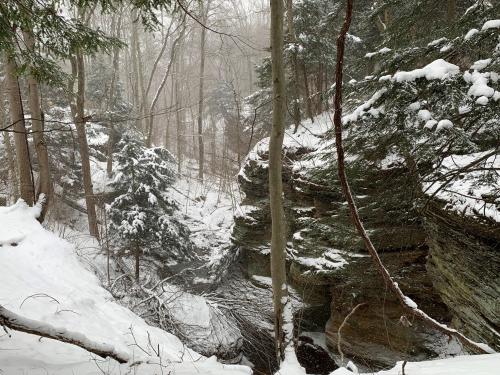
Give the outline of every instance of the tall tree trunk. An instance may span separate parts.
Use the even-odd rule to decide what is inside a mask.
[[[271,32],[273,97],[272,128],[269,145],[269,185],[270,205],[272,224],[271,249],[271,267],[274,313],[274,321],[277,361],[281,362],[284,357],[284,353],[289,332],[285,332],[285,319],[284,312],[288,297],[286,277],[286,228],[283,205],[282,170],[282,148],[284,135],[286,102],[285,79],[283,60],[283,15],[284,11],[283,0],[271,0]]]
[[[299,79],[298,68],[298,54],[296,42],[296,38],[294,25],[293,18],[293,0],[287,0],[287,17],[288,37],[291,44],[293,44],[292,59],[292,112],[294,124],[294,133],[296,133],[300,125],[301,119],[299,100],[299,88],[298,83]]]
[[[138,56],[137,52],[138,26],[137,24],[138,20],[137,11],[138,10],[134,9],[131,14],[131,23],[132,21],[131,30],[131,38],[130,42],[131,48],[130,52],[131,56],[132,70],[132,85],[133,95],[134,111],[136,118],[136,129],[141,131],[141,111],[139,75]]]
[[[456,0],[447,0],[447,20],[449,24],[451,24],[455,21],[456,15]]]
[[[241,168],[241,159],[242,159],[240,131],[241,127],[241,113],[239,97],[233,84],[233,98],[235,103],[236,111],[236,141],[237,155],[237,159],[238,169]]]
[[[37,81],[31,72],[28,77],[29,102],[31,113],[31,120],[33,133],[34,143],[39,165],[39,187],[36,196],[36,201],[41,194],[45,194],[45,199],[40,216],[38,218],[39,222],[43,222],[47,210],[53,199],[53,195],[47,145],[44,139],[44,125],[41,107],[41,102],[39,94],[39,86]],[[22,33],[27,49],[33,52],[35,44],[32,32],[26,31]]]
[[[309,83],[307,71],[306,66],[303,60],[302,59],[300,63],[303,76],[304,86],[304,90],[306,109],[307,115],[311,121],[312,122],[314,122],[314,116],[312,108],[312,101],[310,93]]]
[[[205,52],[206,30],[204,26],[202,26],[200,36],[200,66],[199,89],[198,116],[197,120],[198,140],[198,159],[199,165],[198,172],[198,176],[201,181],[203,181],[204,175],[204,151],[203,128],[203,115],[204,93],[204,85],[205,63]],[[202,2],[202,12],[203,14],[202,23],[206,24],[208,18],[208,14],[210,5],[210,0],[209,0],[204,8]]]
[[[215,175],[216,171],[216,155],[217,151],[216,144],[216,127],[215,120],[212,115],[210,118],[211,125],[210,126],[211,132],[210,130],[211,136],[211,172],[214,176]]]
[[[147,114],[147,103],[148,99],[145,91],[144,80],[144,70],[145,66],[142,61],[142,54],[139,41],[139,30],[137,27],[137,32],[135,41],[136,45],[135,51],[137,54],[138,77],[140,104],[140,116],[142,117],[141,122],[141,128],[144,134],[148,134],[148,130],[147,125],[148,127]]]
[[[112,66],[112,72],[111,85],[108,98],[107,109],[113,111],[116,91],[115,88],[118,77],[119,71],[119,52],[120,50],[118,46],[113,47]],[[113,155],[114,141],[113,137],[114,133],[114,124],[110,121],[108,125],[108,132],[107,155],[106,170],[108,178],[111,178],[113,171],[112,169],[113,165]],[[119,38],[120,34],[122,19],[122,14],[120,13],[117,20],[113,17],[114,30],[112,30],[114,36]]]
[[[12,128],[14,132],[14,137],[20,189],[20,197],[29,205],[33,205],[35,197],[34,187],[31,169],[31,164],[28,143],[28,138],[26,128],[19,84],[17,74],[17,67],[13,58],[7,57],[5,67],[7,91],[9,102],[11,123],[13,124]]]
[[[181,171],[183,152],[182,148],[183,146],[183,119],[182,96],[180,90],[180,76],[179,78],[180,70],[180,64],[179,59],[181,58],[180,54],[175,57],[175,71],[174,78],[175,96],[175,100],[176,128],[176,145],[178,168],[178,173],[182,172]]]
[[[3,134],[3,139],[4,145],[6,152],[6,156],[8,163],[8,171],[9,177],[8,175],[10,189],[9,190],[9,196],[13,199],[14,203],[19,197],[19,188],[17,175],[16,162],[15,154],[12,146],[10,137],[10,133],[5,131]]]
[[[13,199],[14,203],[19,197],[19,190],[17,174],[15,153],[12,145],[11,140],[10,133],[4,130],[3,135],[3,139],[6,155],[8,167],[8,182],[9,190],[8,194],[10,199],[6,202],[9,203]],[[4,82],[0,82],[0,127],[4,127],[8,125],[7,115],[6,110],[4,103]]]
[[[89,149],[86,134],[85,126],[86,121],[84,113],[85,96],[85,69],[83,55],[79,50],[75,57],[71,59],[73,77],[72,79],[77,81],[77,90],[73,112],[74,120],[77,132],[79,149],[82,167],[83,181],[90,235],[99,239],[99,235],[97,223],[97,219],[91,174],[89,154]]]
[[[147,129],[148,129],[146,142],[148,147],[152,147],[153,135],[153,128],[154,110],[156,105],[165,86],[171,70],[177,51],[177,46],[184,36],[185,28],[185,23],[178,37],[173,41],[170,58],[168,65],[161,82],[152,101],[149,111],[149,115],[147,118]]]
[[[347,202],[353,223],[358,233],[362,239],[369,254],[377,270],[381,275],[386,287],[394,294],[407,314],[421,320],[430,327],[451,337],[454,337],[458,340],[466,347],[474,352],[481,353],[493,353],[494,351],[487,345],[474,342],[456,330],[439,323],[417,307],[415,303],[405,295],[391,276],[386,268],[383,264],[362,222],[348,182],[345,170],[345,157],[342,136],[342,90],[343,64],[345,48],[345,39],[351,23],[353,6],[353,0],[347,0],[346,17],[339,35],[337,39],[337,56],[335,77],[336,81],[334,105],[334,121],[337,158],[338,174],[343,194]],[[415,168],[410,165],[410,169]]]
[[[135,266],[135,279],[138,284],[140,277],[140,259],[141,253],[140,248],[138,243],[135,243]]]

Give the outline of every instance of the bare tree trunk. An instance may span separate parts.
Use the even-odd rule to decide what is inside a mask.
[[[138,77],[140,101],[140,116],[142,116],[141,123],[141,128],[144,134],[148,134],[147,123],[148,125],[147,116],[147,103],[148,99],[145,91],[144,80],[144,65],[142,61],[142,54],[139,41],[139,31],[137,27],[137,33],[135,41],[136,45],[135,52],[137,53],[138,73]]]
[[[31,113],[31,119],[35,148],[38,160],[39,168],[39,187],[35,198],[37,201],[40,194],[45,194],[45,201],[42,206],[42,210],[38,220],[43,222],[47,210],[53,199],[53,195],[47,145],[44,139],[44,125],[39,94],[39,86],[37,81],[31,73],[28,76],[29,102]],[[24,41],[28,50],[33,51],[35,46],[34,38],[31,32],[24,31],[23,34]]]
[[[284,8],[282,0],[271,0],[271,32],[273,99],[272,128],[269,145],[269,190],[272,225],[271,248],[271,268],[275,327],[276,352],[278,363],[283,359],[288,334],[284,328],[285,321],[284,312],[288,297],[286,277],[286,228],[283,205],[282,170],[282,148],[284,135],[286,98],[285,85],[285,78],[283,62],[283,18]]]
[[[135,279],[138,284],[140,277],[140,257],[141,253],[140,248],[138,243],[135,243]]]
[[[115,46],[113,49],[112,66],[112,74],[110,92],[107,105],[108,109],[113,109],[115,98],[115,88],[118,74],[119,64],[119,47]],[[112,121],[108,125],[108,132],[107,155],[107,159],[106,170],[108,178],[111,178],[112,174],[113,160],[113,150],[114,144],[113,140],[114,128]],[[114,30],[112,31],[114,36],[119,38],[122,21],[122,14],[120,13],[116,22],[113,16],[114,24]]]
[[[352,18],[353,0],[347,0],[346,18],[339,35],[337,41],[336,83],[334,105],[334,119],[336,146],[337,152],[338,174],[344,196],[347,201],[353,223],[358,233],[363,240],[366,248],[383,279],[385,284],[394,294],[399,301],[403,308],[408,314],[418,318],[432,328],[449,336],[457,339],[465,346],[475,352],[480,353],[492,353],[494,351],[486,345],[474,342],[456,330],[448,328],[446,325],[439,323],[417,307],[415,303],[405,296],[397,284],[392,278],[388,271],[383,264],[361,220],[349,186],[345,170],[345,158],[342,137],[342,87],[343,63],[345,48],[345,40]]]
[[[215,120],[211,115],[210,119],[211,125],[210,127],[211,131],[211,172],[214,176],[216,172],[216,156],[217,151],[216,144],[216,129]]]
[[[299,100],[298,72],[298,62],[297,51],[296,38],[293,19],[293,0],[287,0],[287,18],[288,36],[289,40],[294,46],[292,53],[292,112],[294,124],[294,129],[293,133],[296,133],[300,125],[301,119]]]
[[[456,16],[456,0],[447,0],[447,19],[448,23],[452,24],[455,20]]]
[[[133,95],[134,111],[136,118],[136,126],[137,130],[141,130],[141,106],[140,97],[139,70],[137,54],[138,36],[138,27],[137,23],[138,21],[137,10],[134,9],[131,14],[131,38],[130,42],[131,48],[130,50],[132,66],[132,85]]]
[[[33,205],[35,197],[34,187],[31,169],[31,164],[29,152],[28,141],[20,90],[16,71],[17,67],[15,61],[11,58],[7,57],[5,67],[7,91],[9,102],[11,123],[13,124],[12,128],[14,132],[14,137],[20,189],[20,197],[29,205]]]
[[[148,131],[147,136],[147,147],[152,147],[153,128],[154,110],[157,103],[160,97],[160,95],[165,85],[170,74],[173,62],[175,61],[178,43],[180,42],[184,35],[185,27],[185,23],[183,27],[180,34],[174,41],[172,45],[171,53],[169,62],[166,70],[162,80],[158,89],[152,101],[151,106],[149,110],[148,123],[147,127]]]
[[[306,108],[307,116],[310,118],[311,122],[314,122],[314,117],[312,109],[312,101],[310,93],[309,83],[307,71],[305,64],[303,60],[301,60],[301,69],[303,74],[304,84],[304,89]]]
[[[17,174],[15,153],[13,149],[9,132],[5,131],[3,133],[3,139],[6,155],[8,167],[8,174],[9,198],[15,202],[19,197],[19,190]],[[7,117],[5,108],[4,103],[4,96],[3,83],[5,82],[0,82],[0,119],[2,128],[7,125]]]
[[[179,82],[180,78],[179,76],[180,72],[180,64],[179,62],[180,56],[175,56],[175,79],[174,83],[175,91],[175,103],[176,111],[175,109],[176,117],[176,146],[178,166],[178,173],[182,172],[181,171],[183,152],[182,148],[183,146],[183,134],[182,130],[184,125],[182,122],[183,118],[182,97],[181,95]]]
[[[241,141],[240,137],[241,121],[241,113],[239,97],[233,84],[233,96],[236,108],[236,125],[237,155],[237,159],[238,169],[241,168],[241,161],[242,157],[241,152]]]
[[[199,164],[198,173],[198,178],[203,182],[204,174],[204,151],[203,128],[203,115],[204,93],[204,85],[205,63],[205,51],[206,31],[205,27],[201,26],[200,43],[200,66],[199,89],[198,116],[197,122],[198,138],[198,160]],[[206,5],[204,8],[202,2],[202,12],[203,14],[202,23],[206,24],[208,18],[208,14],[210,5],[210,0],[208,0]]]
[[[77,132],[79,149],[82,167],[83,181],[90,235],[98,239],[99,237],[95,204],[91,174],[88,143],[87,140],[85,127],[86,121],[84,113],[85,87],[85,69],[83,55],[79,50],[71,60],[73,77],[72,76],[73,83],[76,78],[77,84],[77,90],[75,103],[72,107],[73,111],[74,120]]]

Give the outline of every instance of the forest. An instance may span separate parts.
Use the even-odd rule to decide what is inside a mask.
[[[0,375],[306,375],[500,375],[500,0],[1,0],[0,7]]]

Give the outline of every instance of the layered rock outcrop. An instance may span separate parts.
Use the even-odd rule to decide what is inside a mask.
[[[297,134],[285,136],[283,177],[285,208],[289,231],[288,255],[287,259],[289,281],[309,307],[300,313],[300,326],[324,331],[329,348],[336,352],[339,327],[355,305],[363,304],[348,320],[342,330],[342,349],[345,354],[368,368],[380,368],[392,364],[398,360],[417,360],[459,352],[462,348],[453,341],[404,314],[398,303],[386,288],[373,266],[352,226],[339,189],[335,167],[326,165],[325,159],[334,147],[324,138],[324,127],[328,126],[328,118],[319,118],[314,125],[310,124]],[[490,330],[490,334],[475,334],[470,336],[491,343],[498,328],[498,286],[498,257],[486,267],[489,271],[484,274],[490,281],[484,292],[474,295],[473,290],[479,273],[469,270],[465,243],[455,244],[446,240],[446,236],[455,236],[455,241],[461,240],[449,230],[449,222],[431,224],[430,218],[425,224],[413,206],[414,192],[408,185],[409,172],[389,158],[364,162],[353,156],[350,161],[348,174],[364,221],[384,263],[405,293],[430,315],[441,322],[468,325],[467,333]],[[269,276],[270,219],[267,195],[267,144],[265,140],[258,144],[248,158],[239,175],[240,186],[245,195],[242,211],[235,219],[233,240],[242,252],[242,261],[248,276]],[[467,284],[465,297],[454,297],[461,283]],[[491,259],[491,242],[484,250],[483,260]],[[446,253],[454,247],[453,253],[461,252],[461,258]],[[456,267],[443,264],[461,262]],[[452,275],[461,280],[454,283]],[[431,257],[428,263],[429,245]]]

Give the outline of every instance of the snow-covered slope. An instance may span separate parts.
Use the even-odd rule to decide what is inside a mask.
[[[104,343],[113,346],[116,352],[126,353],[131,360],[126,364],[120,365],[114,360],[100,358],[76,346],[11,330],[0,336],[0,374],[9,374],[137,374],[220,374],[237,375],[250,374],[252,370],[242,366],[229,366],[218,363],[215,358],[206,358],[187,348],[173,335],[146,324],[142,318],[114,302],[113,297],[100,285],[97,277],[80,263],[73,246],[42,227],[36,220],[38,208],[28,207],[22,200],[10,207],[0,207],[0,305],[21,316],[86,336],[87,339],[100,344]]]

